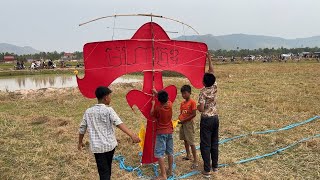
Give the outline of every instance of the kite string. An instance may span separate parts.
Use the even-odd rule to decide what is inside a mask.
[[[178,46],[174,44],[174,45],[164,43],[160,43],[165,41],[160,40],[153,40],[153,42],[156,42],[163,45],[173,46],[174,48],[177,47],[183,49],[189,50],[192,51],[201,52],[206,54],[207,53],[206,51],[202,51],[191,48],[184,47],[182,46]],[[91,51],[87,57],[85,57],[84,62],[86,62],[86,61],[92,54],[100,43],[98,42],[95,46]],[[101,68],[85,68],[85,70],[96,70],[108,68],[114,68],[112,67],[103,67]],[[126,52],[126,59],[127,57],[127,46],[125,42]],[[138,40],[140,39],[135,39],[138,41],[142,41],[144,39]],[[143,63],[145,64],[140,64],[142,65],[147,64],[149,63]],[[189,61],[188,63],[192,62],[193,61]],[[145,38],[144,40],[146,40]]]
[[[174,45],[163,43],[161,43],[166,41],[156,41],[158,40],[154,41],[162,45],[173,46],[175,47],[173,48],[177,47],[183,49],[189,50],[192,51],[204,53],[208,53],[205,51],[203,51],[191,48],[181,46],[177,45],[176,46],[174,42],[174,44]],[[175,42],[176,42],[177,41],[173,41]]]
[[[183,32],[183,36],[185,41],[186,41],[185,30],[184,25],[182,23]]]
[[[160,39],[156,40],[155,38],[154,42],[158,43],[163,45],[174,46],[184,49],[192,51],[200,52],[204,53],[208,53],[206,51],[196,50],[198,49],[189,48],[181,46],[174,45],[163,43],[160,42],[171,42],[168,40],[162,40]],[[132,40],[145,42],[146,41],[150,41],[150,39],[130,39]]]
[[[180,64],[171,66],[170,69],[175,68],[181,66],[188,66],[187,64],[191,63],[200,59],[204,57],[206,57],[206,55],[198,57],[194,59],[193,59],[190,61]],[[94,70],[109,69],[114,68],[112,65],[111,67],[107,67],[91,68],[86,68],[85,70],[91,71]],[[199,66],[191,65],[189,66],[196,67],[202,67],[204,66]],[[142,63],[139,65],[145,65],[150,63]],[[126,66],[127,68],[127,65],[120,65],[122,66]]]
[[[100,43],[98,42],[94,48],[93,48],[89,54],[84,60],[85,63],[86,61],[91,55]]]

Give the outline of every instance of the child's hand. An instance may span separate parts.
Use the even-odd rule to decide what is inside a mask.
[[[183,117],[182,119],[181,115],[179,115],[178,120],[178,124],[183,124]]]
[[[78,149],[80,152],[85,145],[84,144],[84,143],[79,143],[78,145]]]
[[[211,59],[211,55],[210,52],[207,52],[206,57],[209,59]]]
[[[140,143],[141,140],[140,139],[136,134],[133,134],[131,138],[133,141],[133,143]]]
[[[180,120],[179,119],[178,124],[182,124],[184,123]]]
[[[152,91],[154,95],[157,95],[158,92],[157,91],[154,87],[152,90]]]

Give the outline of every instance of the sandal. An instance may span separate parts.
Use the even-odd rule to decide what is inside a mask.
[[[212,177],[211,176],[211,174],[212,173],[203,171],[201,172],[203,176],[203,177],[208,178]]]
[[[167,180],[165,178],[159,177],[156,177],[152,178],[152,180]]]
[[[191,169],[197,169],[198,168],[198,164],[193,163],[191,167]]]
[[[181,159],[186,160],[192,160],[188,157],[184,157]]]
[[[172,170],[170,174],[168,169],[166,169],[167,178],[168,177],[173,176],[173,172]]]

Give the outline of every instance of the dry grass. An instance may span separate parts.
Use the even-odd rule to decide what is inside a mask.
[[[84,99],[77,89],[45,90],[27,94],[11,93],[0,93],[0,179],[98,179],[97,172],[94,159],[88,148],[87,137],[85,150],[79,153],[76,149],[79,123],[82,117],[84,110],[94,104],[95,100]],[[277,128],[312,117],[320,113],[320,91],[319,87],[320,77],[320,64],[311,62],[306,63],[230,64],[216,66],[216,72],[219,88],[220,137],[225,138],[254,131]],[[299,145],[279,155],[245,164],[222,168],[216,176],[217,179],[320,179],[320,139],[315,139]],[[231,163],[241,159],[270,152],[305,137],[320,133],[320,120],[288,131],[264,135],[256,135],[231,142],[220,146],[220,163]],[[140,122],[144,118],[137,112],[135,115],[126,103],[125,94],[131,89],[141,89],[141,84],[119,85],[111,87],[114,91],[112,105],[129,127],[138,132]],[[132,145],[130,140],[117,130],[117,136],[119,143],[116,153],[124,155],[129,165],[139,165],[139,160],[137,155],[140,149],[138,145]],[[137,175],[120,170],[116,162],[113,167],[112,179],[137,179]],[[180,156],[175,159],[177,165],[176,174],[188,173],[191,162],[182,161]],[[189,81],[181,78],[165,78],[165,84],[175,84],[178,88]],[[174,134],[176,151],[183,149],[182,142],[178,140],[178,132]],[[179,95],[174,107],[176,118],[178,111],[178,102],[183,101]],[[150,175],[152,171],[149,167],[143,167],[144,172]],[[197,99],[198,90],[194,90],[193,99]],[[197,135],[199,132],[199,116],[197,119]],[[191,179],[201,179],[201,176],[195,176]]]

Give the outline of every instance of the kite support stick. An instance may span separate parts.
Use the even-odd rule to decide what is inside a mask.
[[[113,29],[112,40],[113,42],[114,38],[115,26],[116,16],[114,16]]]
[[[190,28],[199,35],[199,32],[191,26],[181,21],[171,18],[159,15],[149,14],[119,14],[117,15],[113,15],[101,17],[95,19],[79,24],[79,26],[82,26],[99,20],[107,18],[116,17],[122,17],[139,16],[144,16],[149,17],[153,18],[151,17],[161,18],[177,22],[182,24]]]
[[[151,17],[151,27],[152,41],[152,88],[154,88],[154,65],[155,61],[154,63],[155,59],[154,44],[154,38],[153,23],[152,25],[153,21],[153,17],[152,19],[153,16],[149,16]]]
[[[154,85],[154,64],[155,59],[154,44],[154,37],[153,24],[152,13],[151,16],[151,26],[152,42],[152,88],[153,90],[155,86]],[[154,135],[155,131],[155,127],[154,127],[155,125],[153,121],[152,128],[152,148],[154,152],[155,144],[154,139],[155,139]],[[154,157],[154,153],[152,153],[152,157]],[[154,99],[154,93],[153,95],[153,101]],[[153,106],[152,108],[154,108]]]

